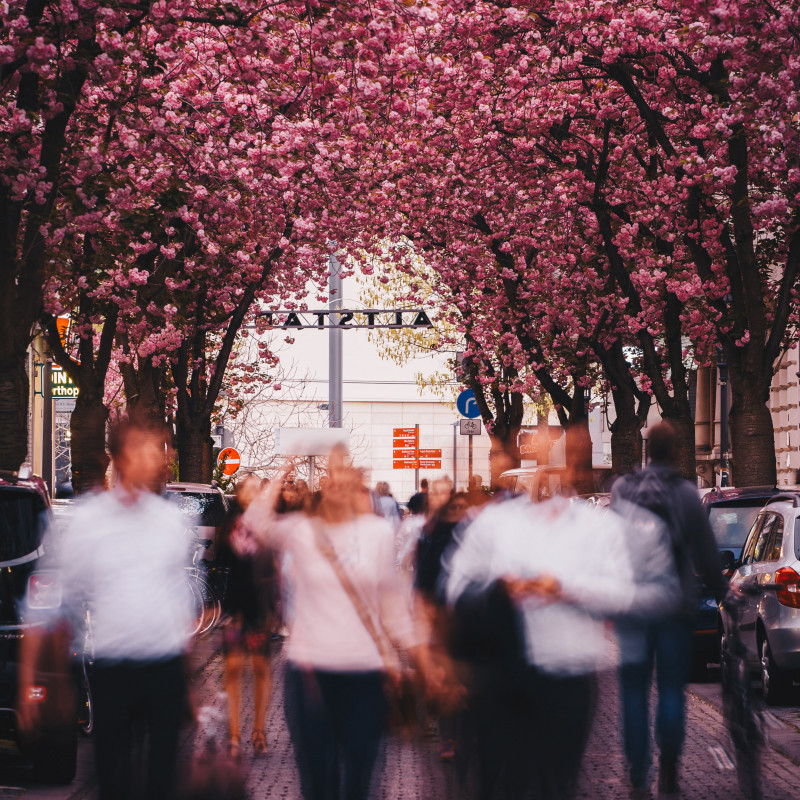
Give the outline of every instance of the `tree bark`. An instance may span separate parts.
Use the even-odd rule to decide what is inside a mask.
[[[29,398],[29,381],[25,366],[25,352],[20,355],[12,350],[8,357],[0,359],[0,469],[16,471],[26,459],[28,450],[27,423],[27,413]]]
[[[671,424],[675,431],[676,439],[676,450],[677,454],[675,468],[685,478],[695,483],[697,479],[696,466],[695,431],[695,424],[687,403],[685,409],[681,408],[682,404],[676,404],[674,408],[662,411],[662,419]]]
[[[566,457],[567,480],[576,494],[591,494],[594,490],[594,482],[592,468],[592,443],[587,414],[585,390],[579,386],[576,378],[574,382],[574,387],[566,431],[565,453]]]
[[[775,486],[777,479],[773,423],[770,411],[766,403],[769,395],[769,382],[743,374],[731,373],[732,402],[729,416],[732,459],[732,482],[734,486]]]
[[[179,480],[183,482],[193,482],[207,484],[211,482],[213,470],[212,459],[211,417],[189,418],[185,415],[178,414],[177,437]]]
[[[109,412],[103,401],[102,395],[85,391],[80,391],[70,420],[71,444],[72,479],[74,491],[79,494],[104,486],[109,457],[105,449],[106,429]]]

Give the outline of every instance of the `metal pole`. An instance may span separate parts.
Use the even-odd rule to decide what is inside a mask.
[[[315,470],[315,460],[314,456],[309,456],[309,487],[310,491],[314,492]]]
[[[728,367],[723,355],[722,349],[718,347],[718,369],[720,385],[720,487],[729,487],[728,464],[728,453],[729,449],[728,432]]]
[[[418,422],[415,426],[416,435],[415,444],[415,460],[417,464],[417,468],[415,470],[415,493],[419,493],[419,470],[418,466],[419,462],[419,426]]]
[[[458,436],[457,432],[457,428],[459,424],[458,421],[453,423],[453,484],[454,488],[457,488],[457,440]]]
[[[54,458],[53,443],[53,407],[52,384],[52,363],[48,358],[42,366],[42,392],[43,396],[42,429],[42,476],[46,483],[48,491],[51,497],[55,497],[55,491],[53,471]]]
[[[468,487],[471,486],[471,482],[473,477],[473,435],[469,433],[468,440],[469,438],[468,461]]]
[[[342,410],[342,330],[338,326],[339,315],[335,314],[330,315],[329,341],[329,428],[341,428],[343,415]],[[334,252],[329,256],[329,311],[333,312],[342,309],[342,282],[339,262]]]

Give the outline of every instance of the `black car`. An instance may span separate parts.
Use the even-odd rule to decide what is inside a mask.
[[[740,488],[714,488],[702,497],[702,502],[708,513],[710,523],[722,556],[723,567],[729,578],[740,558],[742,550],[754,521],[766,502],[779,491],[775,486]],[[718,663],[721,637],[719,609],[715,597],[705,589],[702,594],[692,636],[693,677],[702,678],[706,675],[708,663]]]
[[[13,744],[33,765],[33,773],[36,780],[53,783],[69,783],[75,776],[77,757],[77,717],[73,677],[71,673],[69,631],[49,624],[60,602],[60,589],[51,572],[40,569],[44,550],[44,535],[49,519],[49,500],[43,481],[23,473],[0,473],[0,742]],[[37,722],[25,732],[20,724],[20,716],[27,708]],[[22,663],[28,665],[26,680],[21,680]]]

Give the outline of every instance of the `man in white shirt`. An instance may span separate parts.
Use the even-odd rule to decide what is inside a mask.
[[[118,800],[134,795],[137,781],[142,779],[147,800],[171,798],[175,790],[175,768],[180,727],[187,710],[186,675],[183,660],[188,647],[191,612],[185,566],[190,562],[185,522],[178,509],[158,494],[166,472],[165,431],[124,418],[111,431],[109,449],[118,480],[114,489],[92,495],[78,504],[64,537],[58,565],[65,611],[77,626],[89,609],[95,658],[92,687],[96,710],[94,740],[100,800]],[[137,745],[141,748],[146,774],[131,767],[131,756]]]
[[[627,554],[624,529],[615,515],[597,511],[585,503],[557,497],[535,505],[525,496],[488,504],[465,532],[448,565],[447,597],[459,613],[460,598],[483,595],[495,609],[498,589],[514,603],[521,641],[511,644],[520,652],[495,663],[480,684],[482,696],[474,697],[477,714],[475,722],[479,743],[479,797],[492,797],[499,787],[509,797],[535,796],[547,800],[569,800],[575,796],[577,778],[594,712],[595,674],[608,652],[603,619],[629,610],[634,600],[634,576]],[[496,627],[515,628],[504,613],[494,623]],[[508,645],[500,641],[493,649],[499,652]]]

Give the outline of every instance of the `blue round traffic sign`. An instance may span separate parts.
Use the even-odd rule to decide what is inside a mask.
[[[472,389],[466,389],[461,392],[457,399],[457,406],[458,410],[464,417],[471,418],[476,418],[480,416],[480,412],[478,406],[474,393]]]

